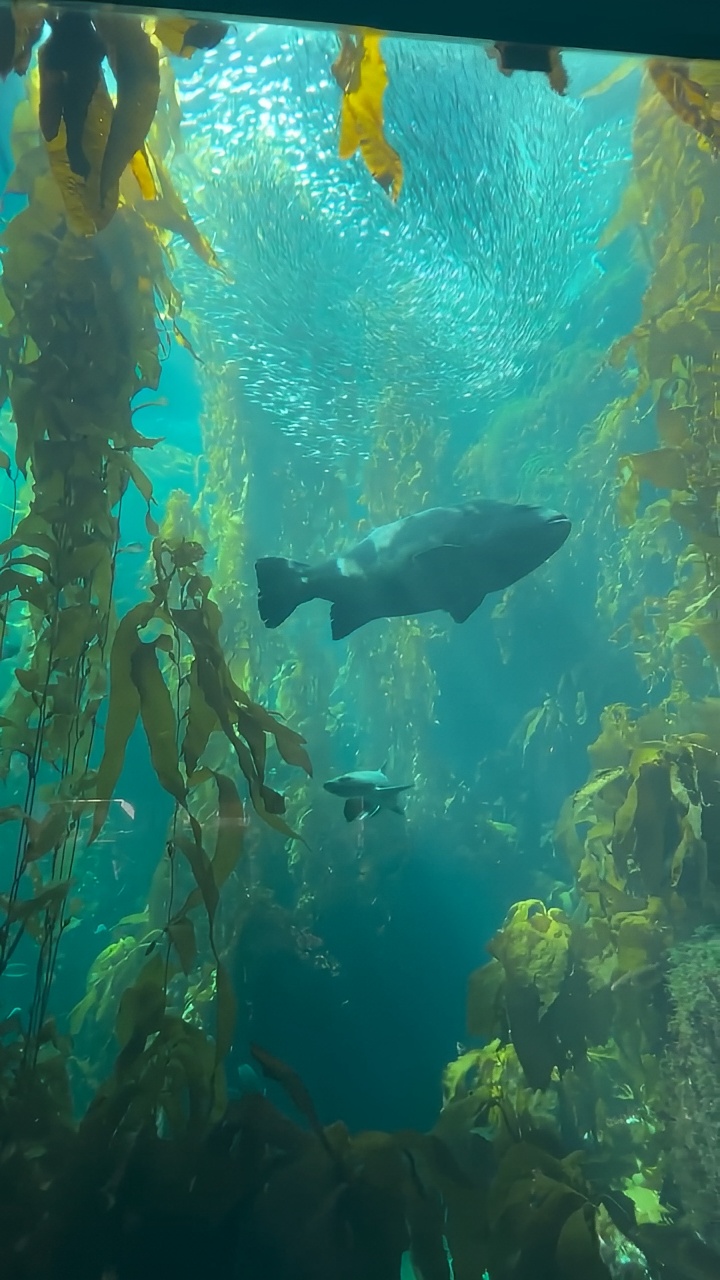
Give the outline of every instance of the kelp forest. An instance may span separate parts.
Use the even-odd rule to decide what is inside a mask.
[[[3,1280],[134,1280],[207,1276],[256,1280],[708,1280],[720,1273],[720,595],[720,259],[716,247],[720,183],[720,67],[652,59],[625,62],[591,92],[611,96],[623,76],[639,76],[631,178],[598,246],[622,245],[622,264],[596,284],[598,309],[627,272],[642,283],[633,330],[603,344],[593,313],[569,346],[555,334],[532,389],[488,412],[476,440],[459,454],[447,427],[412,414],[390,364],[364,456],[322,469],[279,445],[273,460],[240,392],[236,369],[202,321],[202,289],[241,290],[202,206],[203,140],[183,131],[178,67],[202,68],[228,38],[229,22],[17,3],[0,7],[0,75],[22,80],[8,141],[12,156],[0,250],[0,501],[7,528],[0,550],[0,1268]],[[499,468],[523,480],[524,500],[585,509],[566,554],[573,573],[593,554],[592,658],[559,675],[518,722],[498,766],[533,776],[546,804],[538,828],[524,821],[521,792],[508,783],[501,807],[435,747],[444,662],[456,636],[448,622],[397,617],[353,638],[333,664],[305,618],[291,631],[266,633],[257,615],[252,528],[265,501],[258,479],[271,464],[291,499],[272,511],[276,543],[302,534],[307,554],[330,555],[349,528],[370,528],[430,504],[438,489],[482,494]],[[314,1095],[296,1063],[250,1036],[259,1088],[237,1092],[227,1065],[266,956],[278,950],[331,979],[339,967],[323,923],[341,903],[373,920],[380,948],[389,895],[411,892],[414,830],[432,831],[448,866],[512,867],[506,919],[489,940],[479,930],[458,1054],[438,1076],[438,1116],[430,1129],[355,1130]],[[336,154],[394,208],[407,198],[402,143],[383,116],[390,35],[342,29],[326,73],[337,98]],[[60,976],[83,922],[96,920],[100,889],[126,874],[112,859],[118,821],[135,817],[121,780],[138,741],[147,761],[145,793],[167,820],[158,844],[126,837],[137,892],[134,909],[99,923],[74,1007],[58,998]],[[364,725],[364,758],[416,781],[406,823],[345,827],[317,782],[330,775],[357,722]],[[163,431],[145,433],[168,404],[167,365],[181,352],[199,390],[202,476],[177,471]],[[484,623],[503,664],[521,663],[540,589],[534,580],[486,603]],[[530,71],[549,95],[572,93],[561,51],[489,47],[498,86]],[[570,723],[586,780],[560,794],[552,752]],[[609,653],[630,666],[641,697],[619,703],[595,675]],[[545,466],[527,467],[528,440],[538,433],[564,444]],[[132,593],[123,585],[138,509],[144,524]],[[20,967],[29,966],[28,1000],[14,1001]]]

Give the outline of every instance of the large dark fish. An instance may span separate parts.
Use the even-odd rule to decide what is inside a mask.
[[[332,601],[331,624],[333,640],[344,637],[373,619],[446,610],[456,622],[464,622],[478,607],[486,594],[504,589],[537,568],[564,544],[572,525],[565,515],[535,507],[478,499],[458,506],[432,508],[377,528],[355,546],[316,567],[275,556],[256,561],[260,616],[267,627],[276,628],[301,604],[316,598]]]

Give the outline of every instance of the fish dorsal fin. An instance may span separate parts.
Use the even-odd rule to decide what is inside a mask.
[[[382,765],[380,767],[379,772],[384,773],[385,773],[386,770],[388,765],[388,758],[386,758]]]

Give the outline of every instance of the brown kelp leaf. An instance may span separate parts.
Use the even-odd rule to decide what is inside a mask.
[[[43,888],[31,899],[10,901],[5,895],[0,896],[0,909],[5,912],[9,921],[13,922],[19,920],[25,921],[45,910],[60,905],[67,895],[72,883],[71,879],[55,882]]]
[[[318,1117],[311,1097],[300,1077],[290,1066],[275,1057],[256,1044],[250,1044],[250,1053],[260,1066],[264,1076],[278,1083],[284,1090],[297,1109],[308,1121],[311,1127],[326,1145],[327,1141]]]
[[[312,765],[309,755],[304,749],[306,738],[279,721],[264,708],[258,704],[249,703],[247,708],[259,725],[265,732],[274,736],[279,753],[286,763],[301,768],[311,777],[313,776]]]
[[[14,16],[10,8],[4,5],[0,12],[0,76],[4,80],[13,69],[15,54],[15,44],[16,36]]]
[[[139,697],[141,717],[149,747],[152,764],[161,786],[183,806],[186,801],[186,787],[178,767],[177,722],[169,691],[160,670],[155,644],[139,642],[133,649],[130,660],[130,675]]]
[[[90,844],[96,839],[104,824],[112,796],[123,766],[127,744],[140,712],[140,697],[132,675],[132,661],[135,651],[142,643],[138,636],[138,628],[146,625],[157,610],[156,602],[144,602],[131,609],[120,622],[112,646],[110,658],[110,686],[103,758],[98,769],[96,784],[96,798],[98,802],[94,807]]]
[[[504,982],[504,972],[499,960],[493,959],[471,973],[468,980],[466,1015],[468,1035],[492,1039],[497,1033],[501,994]]]
[[[245,831],[247,826],[243,804],[238,794],[234,781],[222,773],[213,772],[218,790],[218,832],[212,866],[212,870],[216,886],[219,890],[233,871],[243,852]]]
[[[339,154],[341,159],[348,159],[359,149],[364,162],[372,176],[394,201],[398,200],[403,180],[403,166],[399,155],[386,140],[383,130],[383,98],[388,82],[387,70],[380,50],[381,33],[364,30],[356,33],[344,33],[341,37],[341,47],[339,55],[332,67],[332,72],[343,93],[341,108]]]
[[[219,961],[216,972],[217,1012],[216,1039],[216,1063],[220,1063],[226,1056],[232,1046],[237,1018],[237,1004],[231,979],[225,966]]]
[[[57,138],[62,122],[65,127],[65,147],[70,168],[73,174],[86,179],[90,176],[91,164],[83,148],[85,127],[89,109],[100,80],[100,66],[106,50],[89,16],[76,12],[67,12],[52,20],[52,33],[39,52],[40,91],[39,121],[44,140],[49,143]]]
[[[4,450],[0,450],[0,468],[9,475],[11,475],[11,461],[9,455]]]
[[[492,47],[487,49],[488,56],[495,59],[501,72],[508,77],[516,70],[544,73],[548,78],[550,85],[559,94],[563,96],[568,85],[567,73],[562,61],[560,49],[556,47],[512,42],[496,42]]]
[[[142,19],[118,14],[99,12],[94,15],[95,25],[106,45],[110,64],[117,83],[117,101],[102,162],[100,178],[100,201],[104,203],[107,193],[117,185],[125,169],[143,147],[154,118],[160,90],[159,57],[157,49],[143,28]]]
[[[164,18],[155,20],[154,33],[157,39],[174,55],[189,58],[197,50],[215,48],[228,32],[228,25],[222,22],[183,18]]]
[[[197,944],[193,922],[185,915],[170,921],[165,930],[176,950],[183,972],[187,975],[191,972],[197,955]]]
[[[122,1050],[129,1050],[123,1058],[123,1066],[144,1048],[147,1037],[159,1031],[165,1013],[166,999],[165,989],[166,969],[164,957],[156,952],[148,961],[140,972],[134,984],[126,989],[121,996],[116,1020],[115,1034]]]
[[[155,528],[153,536],[157,536],[157,528],[151,514],[151,507],[155,502],[152,482],[132,456],[123,450],[115,450],[113,457],[120,469],[128,474],[147,505],[147,519],[151,520]]]
[[[211,733],[220,727],[217,715],[208,704],[198,683],[196,668],[196,661],[193,661],[188,679],[189,689],[189,700],[185,733],[182,746],[182,753],[188,775],[193,774],[200,758],[205,750]]]
[[[679,61],[671,61],[657,58],[647,60],[647,70],[656,87],[679,118],[708,140],[714,153],[720,146],[720,119],[717,114],[717,105],[703,85],[690,78],[688,63]]]
[[[180,849],[187,859],[205,906],[210,924],[211,930],[219,901],[219,895],[213,874],[212,865],[208,856],[201,844],[181,835],[174,836],[173,844]],[[188,908],[187,902],[183,908],[182,915]]]
[[[19,75],[25,75],[31,61],[32,51],[42,32],[46,19],[46,7],[41,4],[27,3],[23,0],[13,0],[9,6],[3,6],[2,31],[2,55],[0,63],[0,74],[4,79],[12,69]]]
[[[48,812],[40,823],[34,823],[31,830],[32,837],[25,850],[25,862],[33,862],[60,845],[66,836],[68,827],[68,816],[64,805],[55,805]]]
[[[0,825],[12,821],[24,821],[26,817],[25,811],[18,805],[11,805],[0,808]],[[13,724],[9,720],[7,724]]]

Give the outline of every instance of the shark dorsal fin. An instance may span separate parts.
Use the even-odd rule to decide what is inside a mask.
[[[380,767],[379,772],[384,773],[386,771],[388,763],[388,759],[386,758],[384,762]]]

